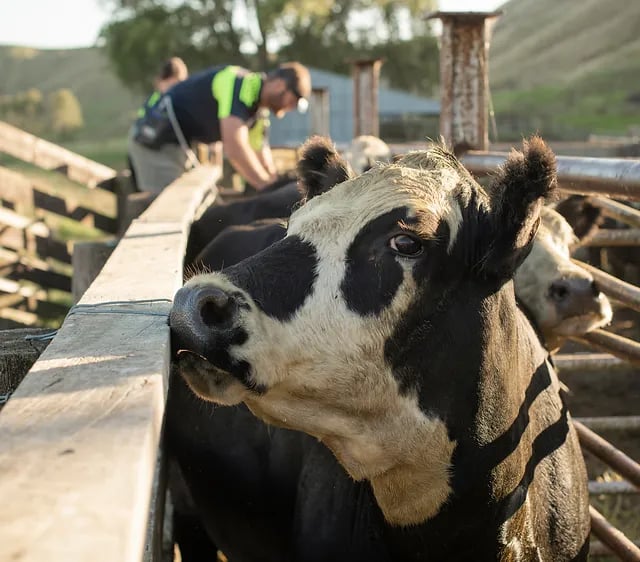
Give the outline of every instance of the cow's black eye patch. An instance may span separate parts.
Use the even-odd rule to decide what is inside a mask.
[[[408,234],[398,234],[389,239],[389,245],[392,250],[400,256],[409,257],[416,257],[422,254],[424,248],[420,240]]]
[[[307,297],[312,293],[318,262],[315,247],[297,236],[292,235],[272,245],[237,265],[224,270],[225,275],[235,284],[248,292],[258,307],[267,315],[282,321],[290,320],[303,305]]]
[[[410,236],[398,232],[398,224],[409,222],[408,209],[403,207],[391,211],[374,219],[364,226],[355,238],[347,252],[346,260],[347,266],[341,288],[345,301],[350,310],[362,315],[378,314],[390,305],[404,278],[404,271],[397,259],[397,254],[389,245],[390,236]]]

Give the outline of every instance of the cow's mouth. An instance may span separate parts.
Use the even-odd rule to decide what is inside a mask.
[[[606,315],[595,313],[590,313],[571,317],[564,320],[557,325],[553,327],[553,333],[559,336],[569,337],[574,336],[579,336],[605,326],[610,322],[611,318]]]
[[[193,351],[183,349],[177,351],[176,362],[179,372],[193,392],[202,399],[225,405],[234,405],[240,403],[246,396],[250,389],[231,373],[214,365],[203,356]]]
[[[605,326],[609,324],[612,318],[612,309],[608,299],[601,295],[593,301],[591,309],[588,308],[563,320],[553,327],[553,332],[558,335],[567,337],[578,336],[583,334]]]

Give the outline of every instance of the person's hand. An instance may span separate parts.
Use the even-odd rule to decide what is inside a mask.
[[[278,175],[276,174],[274,175],[269,175],[267,180],[257,183],[252,184],[254,188],[258,191],[263,191],[269,187],[272,183],[278,179]]]

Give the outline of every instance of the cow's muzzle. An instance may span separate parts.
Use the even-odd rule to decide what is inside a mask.
[[[183,287],[176,293],[169,319],[172,336],[172,346],[174,353],[183,350],[191,351],[206,357],[212,346],[222,342],[211,341],[217,340],[227,332],[233,329],[238,311],[238,304],[236,299],[222,288],[211,286],[201,287]]]
[[[245,361],[233,359],[230,347],[243,344],[248,336],[239,321],[239,309],[246,308],[241,295],[214,285],[208,284],[199,286],[185,286],[176,293],[169,320],[171,330],[172,356],[176,359],[179,372],[187,381],[194,392],[203,398],[226,404],[238,403],[246,391],[259,392],[260,390],[252,381],[250,365]]]

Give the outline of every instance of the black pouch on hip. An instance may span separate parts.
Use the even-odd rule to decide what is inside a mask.
[[[152,150],[157,150],[163,145],[169,142],[172,142],[174,138],[171,122],[162,101],[153,107],[146,110],[145,115],[137,120],[134,126],[134,133],[133,137],[134,141]]]

